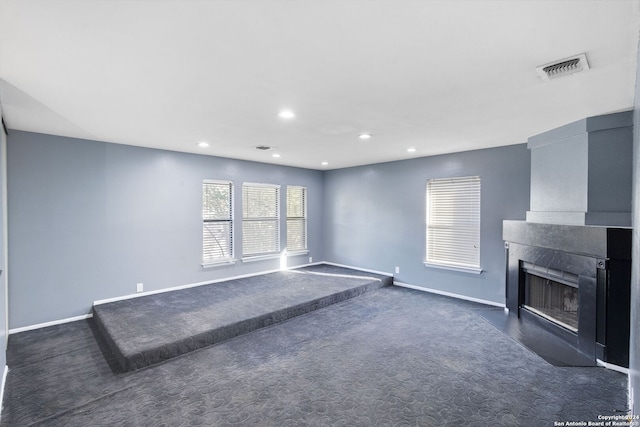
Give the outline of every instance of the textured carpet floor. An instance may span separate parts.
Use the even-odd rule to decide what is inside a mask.
[[[134,370],[167,360],[198,349],[351,298],[392,283],[391,277],[323,264],[303,268],[233,280],[94,306],[94,319],[123,370]]]
[[[564,368],[551,365],[483,320],[474,310],[483,306],[398,287],[387,287],[200,350],[146,369],[124,373],[110,369],[88,320],[11,335],[8,355],[9,371],[0,426],[10,426],[422,426],[553,426],[555,421],[595,421],[599,415],[611,415],[626,408],[627,376],[601,368]]]

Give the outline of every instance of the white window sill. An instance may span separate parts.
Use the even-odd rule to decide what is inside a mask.
[[[438,264],[424,262],[424,265],[429,268],[441,269],[460,272],[472,274],[480,274],[484,271],[481,268],[471,267],[456,266],[452,265]]]
[[[266,260],[271,259],[276,259],[281,257],[281,254],[277,253],[275,254],[261,255],[244,257],[241,259],[243,263],[246,262],[250,262]]]
[[[235,259],[226,259],[224,260],[216,261],[204,263],[201,264],[203,268],[211,268],[223,266],[233,264],[235,264],[237,260]]]

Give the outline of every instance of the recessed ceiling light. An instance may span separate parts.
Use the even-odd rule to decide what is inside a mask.
[[[365,133],[363,133],[359,135],[359,139],[363,140],[367,140],[371,138],[371,134]]]
[[[326,166],[329,164],[327,161],[323,161],[321,164],[321,165]]]
[[[413,147],[411,147],[406,150],[406,151],[410,153],[413,153],[417,151],[417,149]]]
[[[281,157],[281,155],[277,153],[275,153],[271,155],[273,156],[271,157],[277,158]]]
[[[289,110],[282,110],[278,113],[278,117],[279,117],[283,119],[291,119],[295,118],[295,114],[293,111]]]
[[[202,141],[197,143],[198,147],[205,148],[209,147],[209,143],[205,142],[206,141]]]

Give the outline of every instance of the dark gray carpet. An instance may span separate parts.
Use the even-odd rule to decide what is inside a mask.
[[[601,368],[565,368],[552,366],[483,320],[474,310],[485,306],[391,286],[226,341],[143,370],[121,373],[111,371],[90,328],[90,320],[11,335],[8,358],[9,368],[1,426],[365,426],[553,426],[554,421],[595,421],[599,415],[612,415],[626,408],[627,376]]]
[[[391,277],[322,264],[313,266],[223,282],[94,306],[94,319],[123,370],[127,371],[142,368],[257,329],[360,295],[366,292],[392,283]]]

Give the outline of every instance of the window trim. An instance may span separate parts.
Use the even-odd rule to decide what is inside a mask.
[[[202,179],[203,191],[205,184],[224,185],[228,185],[230,190],[230,214],[228,220],[213,220],[216,222],[228,222],[229,224],[230,235],[229,240],[229,257],[221,258],[215,260],[205,261],[204,256],[204,238],[203,236],[202,249],[202,256],[201,267],[206,268],[215,267],[225,265],[233,264],[237,261],[234,257],[235,251],[234,226],[234,207],[235,203],[234,192],[234,181],[222,180]],[[204,208],[203,210],[202,227],[207,222],[204,218]],[[204,203],[204,196],[202,201]]]
[[[480,176],[465,176],[461,177],[437,178],[427,180],[426,188],[425,219],[425,256],[423,264],[427,267],[462,272],[476,274],[480,274],[483,270],[481,266],[481,200],[482,188]],[[430,204],[433,196],[430,196],[432,183],[439,181],[443,183],[450,183],[454,181],[461,182],[466,181],[468,185],[477,181],[477,196],[478,198],[476,207],[477,211],[477,218],[473,219],[477,221],[477,232],[477,243],[478,247],[477,256],[477,264],[450,262],[446,260],[429,259],[429,239],[430,229],[434,228],[431,224],[431,216],[430,218],[431,208]],[[469,191],[469,186],[465,189]]]
[[[242,187],[242,241],[242,261],[245,262],[255,261],[280,257],[281,253],[281,227],[280,223],[281,217],[281,201],[280,203],[281,195],[281,185],[276,184],[243,182]],[[264,221],[266,220],[273,221],[276,225],[276,249],[271,252],[249,254],[245,254],[244,240],[245,238],[245,229],[244,225],[246,221]],[[272,188],[276,190],[276,204],[275,208],[276,214],[276,218],[268,217],[245,218],[244,191],[245,187],[255,187]]]
[[[307,202],[308,190],[306,186],[294,185],[286,185],[287,197],[285,209],[286,211],[286,217],[285,219],[287,228],[286,233],[287,242],[286,249],[287,256],[292,256],[305,255],[309,253],[308,240],[308,219]],[[305,247],[291,250],[288,245],[289,241],[289,219],[294,220],[303,220],[304,226],[304,246]],[[303,217],[290,217],[288,208],[289,204],[289,196],[288,192],[290,188],[295,189],[301,189],[303,194]]]

